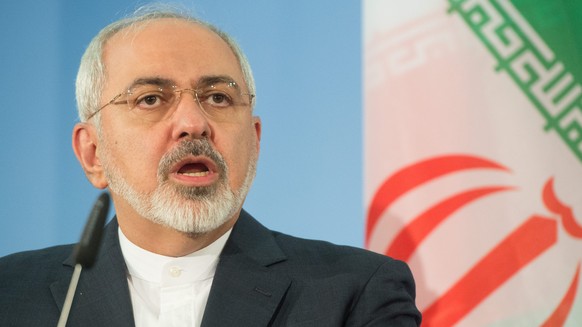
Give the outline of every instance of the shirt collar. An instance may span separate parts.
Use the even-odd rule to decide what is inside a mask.
[[[180,257],[172,257],[160,255],[141,248],[130,241],[119,227],[119,237],[121,249],[130,275],[143,280],[154,283],[167,284],[176,284],[189,283],[202,280],[213,277],[218,261],[219,256],[224,247],[232,229],[229,230],[214,242],[204,248],[187,255]]]

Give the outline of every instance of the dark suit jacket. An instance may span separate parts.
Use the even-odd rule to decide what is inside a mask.
[[[221,326],[418,326],[421,316],[415,306],[415,285],[410,271],[404,263],[360,249],[336,246],[325,242],[300,239],[268,230],[243,210],[221,255],[201,326],[212,327]],[[66,245],[15,254],[0,259],[0,326],[56,326],[73,271],[72,246]],[[119,246],[117,222],[115,218],[107,225],[102,245],[95,266],[82,272],[69,318],[67,326],[134,326],[133,315],[126,274],[126,266]]]

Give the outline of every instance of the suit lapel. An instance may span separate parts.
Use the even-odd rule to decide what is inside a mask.
[[[75,295],[67,326],[134,326],[132,307],[127,280],[125,262],[122,255],[117,234],[119,228],[115,218],[106,227],[101,247],[95,265],[88,269],[83,269]],[[51,285],[51,289],[54,298],[61,311],[66,295],[74,263],[72,255],[63,264],[69,272],[61,275],[60,279]]]
[[[287,260],[269,231],[243,210],[221,255],[203,318],[202,326],[244,326],[248,325],[267,326],[273,320],[279,306],[291,284],[291,280],[286,276],[272,272],[268,266]],[[86,327],[99,326],[135,326],[126,274],[126,268],[118,240],[118,225],[115,218],[106,228],[103,241],[96,263],[92,268],[83,270],[76,293],[67,326],[82,326]],[[71,257],[63,263],[63,272],[50,287],[57,306],[62,310],[73,269],[74,259]]]
[[[243,210],[221,255],[204,315],[202,326],[244,326],[248,325],[267,326],[273,318],[283,298],[291,284],[291,280],[286,276],[272,272],[268,267],[273,264],[286,260],[285,256],[276,243],[270,231],[261,225]]]

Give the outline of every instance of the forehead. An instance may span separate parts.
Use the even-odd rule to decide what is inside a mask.
[[[106,69],[106,89],[110,87],[119,87],[136,78],[156,76],[167,78],[183,83],[190,83],[205,75],[227,75],[242,83],[242,74],[238,60],[229,46],[222,38],[206,27],[193,22],[177,19],[165,18],[157,20],[149,21],[122,30],[108,40],[104,47],[103,58]]]

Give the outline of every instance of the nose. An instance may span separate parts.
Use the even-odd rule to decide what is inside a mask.
[[[211,138],[211,127],[207,116],[200,106],[196,96],[196,91],[192,89],[183,89],[177,91],[176,108],[172,116],[173,125],[174,125],[173,135],[174,139],[188,138],[192,139]]]

